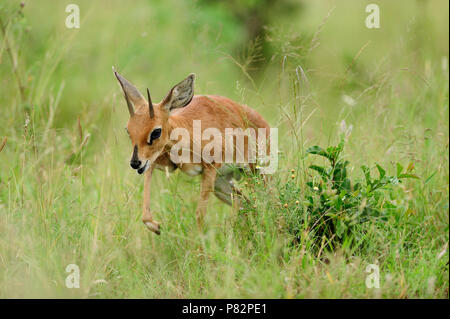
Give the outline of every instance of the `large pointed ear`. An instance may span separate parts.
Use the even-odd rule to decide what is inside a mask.
[[[124,94],[125,100],[126,100],[130,116],[134,115],[134,110],[133,105],[136,107],[142,104],[146,104],[145,98],[142,95],[135,86],[117,72],[115,70],[113,66],[113,71],[121,87]]]
[[[192,73],[185,79],[173,87],[166,96],[161,104],[163,108],[170,112],[175,109],[183,107],[190,103],[194,95],[194,85],[195,75],[196,74]]]

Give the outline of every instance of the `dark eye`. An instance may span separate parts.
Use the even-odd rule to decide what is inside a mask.
[[[148,144],[151,145],[153,140],[154,140],[160,137],[161,135],[161,128],[157,128],[153,130],[149,137],[149,139]]]

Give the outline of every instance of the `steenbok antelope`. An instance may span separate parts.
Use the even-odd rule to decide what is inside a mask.
[[[192,177],[201,174],[201,191],[196,213],[197,222],[201,225],[205,214],[210,193],[214,192],[217,197],[228,204],[232,204],[232,194],[239,191],[233,186],[232,180],[236,170],[231,169],[226,160],[231,158],[234,163],[243,164],[254,170],[256,165],[249,155],[252,144],[248,135],[237,134],[233,131],[234,137],[238,140],[243,141],[243,150],[238,150],[235,145],[230,146],[229,141],[224,141],[223,136],[230,136],[230,130],[236,130],[240,132],[251,130],[259,145],[261,141],[265,143],[269,137],[270,128],[266,121],[254,110],[245,105],[241,105],[227,98],[213,95],[194,95],[194,83],[195,75],[191,74],[185,79],[174,86],[160,103],[153,104],[147,88],[147,101],[133,84],[112,69],[122,89],[130,115],[127,127],[133,150],[130,165],[140,174],[145,173],[143,209],[142,221],[152,231],[160,235],[160,227],[158,222],[154,220],[150,208],[150,193],[152,173],[154,168],[162,169],[170,172],[178,168]],[[177,157],[178,153],[173,151],[178,148],[187,156]],[[265,155],[270,151],[269,145],[264,151]],[[189,135],[185,139],[181,131]],[[235,160],[243,153],[241,160]],[[232,156],[228,156],[230,151],[231,146]],[[201,138],[195,137],[200,133]],[[230,139],[233,143],[233,134]]]

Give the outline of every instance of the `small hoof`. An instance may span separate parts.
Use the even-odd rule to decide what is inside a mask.
[[[158,235],[160,235],[160,226],[158,222],[154,221],[144,221],[145,226],[150,230]]]

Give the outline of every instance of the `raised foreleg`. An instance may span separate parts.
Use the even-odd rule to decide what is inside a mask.
[[[147,226],[148,229],[154,232],[159,235],[160,233],[160,226],[158,222],[154,220],[151,212],[150,205],[150,196],[151,182],[153,170],[153,165],[149,168],[145,174],[144,179],[144,185],[143,208],[143,212],[142,219],[143,223]]]

